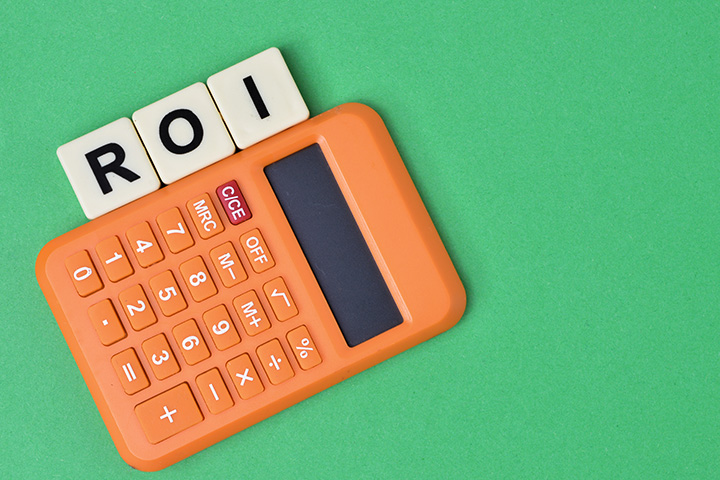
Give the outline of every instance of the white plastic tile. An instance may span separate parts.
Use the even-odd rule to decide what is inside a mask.
[[[208,78],[208,86],[237,146],[242,149],[282,131],[308,118],[309,112],[279,50],[273,47],[216,74]]]
[[[129,118],[122,118],[57,148],[57,154],[85,214],[90,219],[95,218],[158,189],[160,182],[132,123]]]
[[[235,146],[211,97],[206,86],[202,83],[196,83],[137,111],[132,116],[133,121],[153,163],[162,181],[167,184],[171,183],[235,153]]]

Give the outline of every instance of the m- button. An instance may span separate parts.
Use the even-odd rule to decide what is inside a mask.
[[[275,265],[274,260],[268,249],[263,237],[257,228],[239,237],[243,249],[254,271],[258,273],[264,272]]]

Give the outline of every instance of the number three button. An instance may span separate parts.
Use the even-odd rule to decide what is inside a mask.
[[[176,360],[164,335],[159,334],[143,342],[142,347],[144,353],[156,377],[160,380],[164,379],[180,371],[180,369]]]

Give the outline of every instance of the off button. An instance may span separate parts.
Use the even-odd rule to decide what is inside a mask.
[[[245,254],[249,260],[253,270],[257,273],[264,272],[275,265],[274,260],[268,249],[263,237],[258,229],[254,229],[240,237],[240,241]]]

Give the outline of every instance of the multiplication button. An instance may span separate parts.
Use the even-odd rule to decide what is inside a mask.
[[[264,387],[250,359],[248,354],[244,354],[227,362],[226,367],[229,374],[232,379],[236,389],[241,398],[246,400],[264,391]]]

